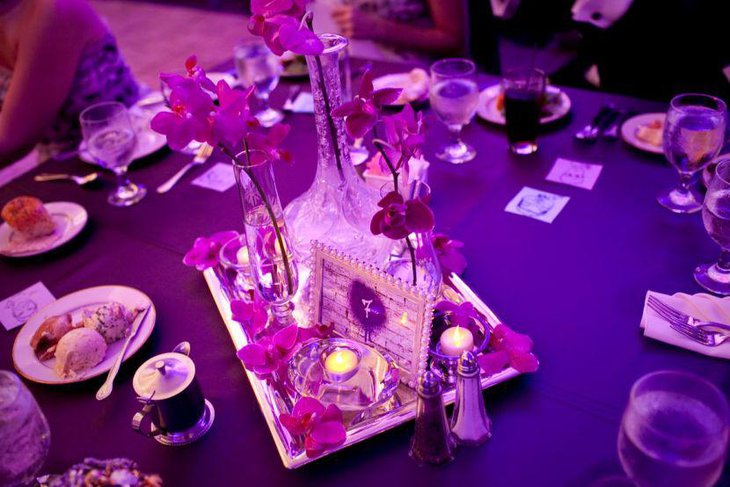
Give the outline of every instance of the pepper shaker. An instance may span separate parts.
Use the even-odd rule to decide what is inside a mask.
[[[449,434],[445,411],[442,396],[442,385],[438,377],[432,371],[426,371],[420,376],[417,388],[418,400],[414,434],[409,455],[419,463],[442,464],[453,460],[453,441]]]
[[[486,412],[482,394],[480,379],[480,370],[474,354],[469,351],[464,351],[460,357],[458,364],[455,401],[451,422],[451,433],[457,444],[472,446],[480,445],[491,437],[491,422]]]

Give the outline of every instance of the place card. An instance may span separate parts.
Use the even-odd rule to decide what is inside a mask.
[[[192,181],[192,184],[201,187],[214,190],[219,192],[223,192],[229,189],[235,185],[235,176],[231,164],[222,163],[217,163],[202,175]]]
[[[569,201],[569,197],[542,191],[528,187],[523,187],[520,191],[508,204],[505,209],[507,212],[532,218],[548,223],[552,223]]]
[[[0,321],[6,330],[11,330],[22,325],[34,314],[40,309],[55,300],[55,298],[42,282],[39,282],[0,302]]]
[[[546,178],[546,180],[569,185],[589,190],[592,190],[602,170],[602,165],[581,162],[560,158],[558,158]]]

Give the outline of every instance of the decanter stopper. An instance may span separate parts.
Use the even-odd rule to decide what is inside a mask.
[[[458,365],[454,408],[451,420],[451,433],[457,444],[472,446],[480,445],[491,437],[491,421],[487,415],[483,399],[480,381],[480,370],[474,354],[466,350],[459,358]]]
[[[419,463],[442,464],[453,460],[453,441],[450,437],[442,397],[442,388],[440,380],[433,372],[427,371],[420,376],[417,388],[417,413],[415,423],[415,430],[409,455]]]

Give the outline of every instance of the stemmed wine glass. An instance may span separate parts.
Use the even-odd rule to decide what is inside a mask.
[[[245,87],[254,86],[254,93],[261,105],[260,111],[255,115],[261,125],[265,127],[271,127],[281,121],[284,117],[283,113],[270,107],[269,98],[271,93],[278,84],[280,75],[283,69],[279,58],[262,42],[258,40],[252,40],[238,44],[234,49],[234,55],[235,65],[238,77]]]
[[[709,185],[702,210],[702,216],[705,228],[710,236],[721,248],[721,253],[717,262],[713,264],[703,264],[697,267],[694,272],[694,277],[699,284],[712,292],[723,295],[730,295],[730,158],[723,158],[718,162],[713,179]]]
[[[80,123],[87,150],[99,165],[114,172],[117,177],[117,188],[108,196],[108,202],[115,206],[130,206],[140,201],[146,194],[147,190],[143,185],[134,183],[129,180],[127,174],[137,142],[137,138],[126,106],[117,102],[103,102],[88,107],[80,115]]]
[[[730,426],[728,418],[728,403],[723,395],[714,385],[695,375],[676,371],[659,371],[642,376],[632,387],[629,402],[624,413],[618,439],[618,454],[625,472],[637,486],[688,487],[710,487],[718,480],[723,470],[727,449]]]
[[[727,116],[725,103],[717,97],[700,94],[682,94],[673,98],[666,117],[663,134],[663,150],[668,160],[679,172],[681,186],[662,192],[658,197],[658,202],[675,213],[692,213],[702,209],[702,197],[696,187],[695,176],[716,157],[723,145]]]
[[[447,127],[452,137],[452,141],[440,149],[436,155],[439,159],[455,164],[461,164],[472,160],[476,155],[476,150],[461,140],[461,129],[472,120],[477,107],[479,94],[476,82],[476,68],[474,63],[468,59],[450,58],[435,62],[431,67],[430,103],[432,108]]]

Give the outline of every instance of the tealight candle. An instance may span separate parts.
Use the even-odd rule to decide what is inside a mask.
[[[458,357],[465,351],[472,351],[474,344],[473,335],[468,329],[458,326],[457,326],[446,329],[441,335],[439,343],[441,351],[445,356]]]
[[[236,259],[239,265],[246,266],[248,266],[250,262],[249,259],[249,255],[247,247],[245,245],[239,249],[236,254]]]
[[[356,354],[352,351],[348,349],[339,349],[329,354],[325,360],[325,368],[328,373],[335,376],[345,376],[357,368],[359,364],[359,360]]]

